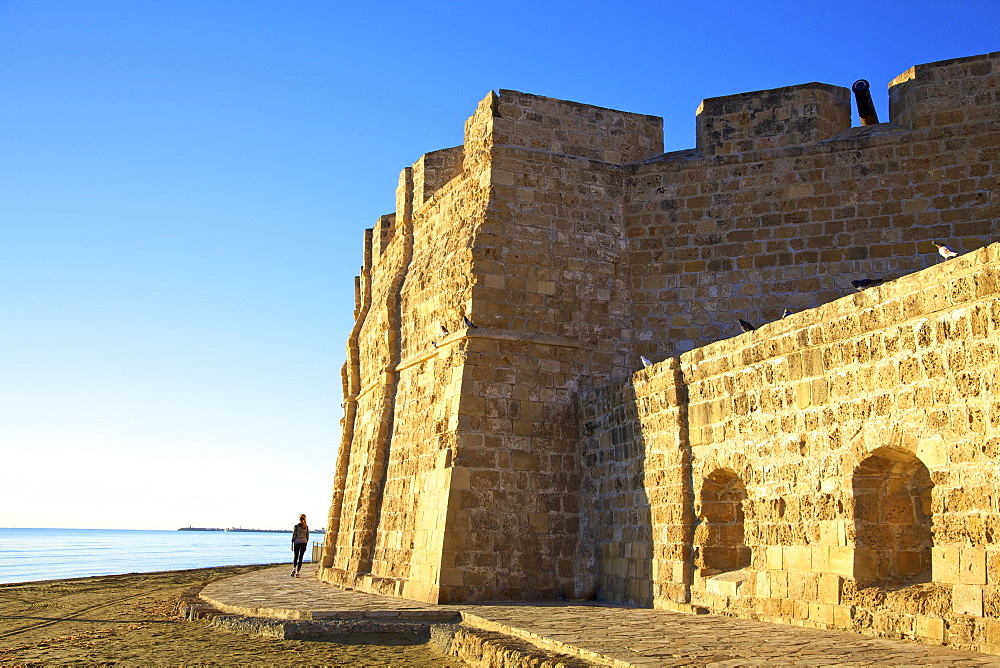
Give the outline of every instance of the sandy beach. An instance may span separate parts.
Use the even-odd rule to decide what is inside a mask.
[[[277,640],[233,634],[209,626],[205,621],[181,621],[173,610],[183,589],[270,566],[232,566],[216,568],[96,577],[0,585],[0,665],[120,664],[281,665],[448,666],[464,665],[417,638],[402,634],[362,634],[343,636],[342,642]]]

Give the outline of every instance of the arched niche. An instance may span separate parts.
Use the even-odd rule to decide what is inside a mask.
[[[933,486],[928,469],[917,457],[905,451],[884,447],[875,450],[860,462],[853,475],[855,538],[855,575],[858,579],[896,585],[931,581],[932,520],[931,497]]]
[[[701,487],[698,509],[700,521],[695,531],[695,566],[701,569],[702,575],[708,576],[718,573],[742,569],[750,565],[751,552],[744,539],[744,514],[743,503],[747,498],[746,488],[742,481],[732,470],[718,469],[705,478]]]

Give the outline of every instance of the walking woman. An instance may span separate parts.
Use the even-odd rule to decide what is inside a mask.
[[[292,546],[294,558],[293,562],[292,577],[299,577],[304,555],[309,539],[309,531],[305,514],[299,516],[299,523],[294,526],[292,536]]]

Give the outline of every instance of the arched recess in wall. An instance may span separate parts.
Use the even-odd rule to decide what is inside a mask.
[[[708,576],[718,573],[742,569],[750,565],[751,552],[744,539],[744,514],[743,503],[747,498],[746,488],[742,481],[732,470],[718,468],[703,481],[699,498],[698,512],[700,520],[694,534],[695,552],[695,566],[701,569],[703,575]]]
[[[854,472],[853,481],[855,533],[855,575],[858,580],[897,585],[931,581],[932,520],[931,497],[933,486],[928,468],[910,452],[884,447],[875,450],[862,461]]]

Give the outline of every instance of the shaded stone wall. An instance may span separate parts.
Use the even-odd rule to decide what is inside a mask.
[[[769,324],[756,331],[706,346],[636,373],[632,379],[581,397],[591,418],[584,422],[585,491],[586,525],[598,527],[593,548],[600,555],[597,597],[624,602],[647,602],[630,592],[653,590],[652,604],[677,610],[697,607],[756,618],[999,651],[1000,571],[1000,494],[996,450],[1000,440],[1000,395],[995,381],[1000,359],[1000,245],[995,244],[893,282]],[[639,509],[647,492],[652,531],[635,534],[637,541],[607,559],[605,547],[636,526],[628,514],[607,514],[606,507]],[[691,571],[664,568],[671,535],[688,536]],[[690,467],[664,466],[654,444],[662,439],[689,450]],[[687,415],[686,427],[663,422],[663,401],[674,396],[675,411]],[[684,499],[694,515],[658,513],[659,503]],[[672,498],[654,498],[650,481],[674,478]],[[729,551],[741,541],[750,561],[713,557],[710,550]],[[732,500],[743,488],[742,517],[718,495],[724,487]],[[663,580],[682,586],[669,591],[655,586]]]
[[[581,428],[582,512],[578,563],[587,594],[603,600],[651,607],[656,600],[686,600],[691,556],[690,450],[687,444],[686,396],[677,358],[670,358],[655,366],[657,373],[636,373],[632,378],[578,394]]]

